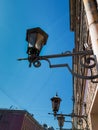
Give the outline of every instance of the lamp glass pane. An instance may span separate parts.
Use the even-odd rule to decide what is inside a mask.
[[[58,99],[55,99],[52,103],[53,111],[58,111],[59,110],[60,102],[59,103]]]
[[[37,34],[35,33],[31,33],[28,38],[29,45],[28,43],[29,47],[33,47],[35,45],[36,39]]]
[[[37,37],[35,47],[36,48],[39,50],[41,50],[41,49],[44,44],[44,36],[39,33],[38,32]]]
[[[56,119],[58,119],[58,125],[61,127],[63,127],[64,123],[64,119],[66,119],[62,116],[60,116]]]

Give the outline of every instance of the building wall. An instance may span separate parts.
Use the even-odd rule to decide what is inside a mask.
[[[35,119],[31,117],[32,116],[26,113],[24,117],[22,128],[21,130],[43,130],[43,128]]]
[[[97,106],[98,102],[98,92],[95,98],[94,102],[91,113],[91,120],[92,128],[93,130],[97,130],[98,128],[98,104]]]
[[[98,128],[98,101],[97,103],[98,97],[98,88],[97,83],[92,83],[91,80],[88,80],[76,78],[74,76],[74,112],[77,114],[87,114],[88,116],[88,125],[89,123],[90,130],[97,130]],[[92,49],[91,35],[89,29],[87,16],[86,14],[83,0],[70,0],[70,15],[71,19],[70,24],[71,30],[74,31],[75,35],[75,46],[74,51],[86,51]],[[77,73],[84,75],[90,75],[90,71],[89,70],[82,67],[81,66],[79,62],[82,59],[78,56],[73,58],[73,70]],[[93,69],[93,74],[97,74],[97,68],[96,65]],[[77,127],[78,127],[77,120],[76,118],[74,122]],[[98,5],[94,7],[96,7],[97,9]],[[93,0],[89,0],[89,2],[91,1]],[[93,4],[95,3],[97,2],[93,2]],[[71,3],[75,3],[74,5]],[[86,106],[86,110],[85,108],[84,106]],[[84,62],[85,64],[85,59]],[[98,79],[97,80],[98,82]]]
[[[20,113],[20,114],[16,112],[11,112],[7,110],[6,111],[2,110],[0,110],[0,130],[21,130],[22,123],[23,121],[23,117],[24,117],[23,113]]]
[[[20,110],[8,110],[4,109],[6,110],[0,110],[0,130],[43,130],[43,127],[31,116],[28,112]]]

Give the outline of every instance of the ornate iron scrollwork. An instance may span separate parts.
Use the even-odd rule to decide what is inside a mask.
[[[72,114],[56,114],[56,118],[57,117],[61,115],[65,117],[77,118],[78,119],[77,122],[78,120],[77,125],[83,128],[76,128],[76,126],[74,126],[73,121],[66,121],[65,119],[65,122],[69,122],[72,123],[73,129],[71,130],[91,130],[89,129],[88,120],[88,116],[86,115],[78,115],[74,113],[70,113]],[[53,113],[49,113],[47,114],[54,115],[54,113]],[[85,125],[84,126],[84,124],[85,124]]]
[[[91,82],[96,83],[98,83],[98,81],[96,81],[94,80],[98,78],[98,74],[93,75],[93,69],[97,64],[96,58],[93,54],[93,51],[91,50],[86,51],[74,52],[66,51],[65,53],[59,54],[50,55],[42,56],[31,56],[30,59],[31,57],[30,61],[28,58],[17,59],[20,60],[28,60],[30,62],[29,66],[30,68],[33,63],[34,67],[40,67],[41,65],[41,61],[44,60],[48,62],[50,68],[62,67],[66,67],[71,73],[72,75],[78,78],[84,79],[91,80]],[[85,68],[83,69],[88,69],[90,73],[85,75],[81,74],[78,74],[72,70],[70,66],[66,63],[62,64],[52,64],[50,59],[53,58],[51,59],[55,58],[68,57],[70,57],[68,56],[73,57],[80,56],[80,63],[81,67]]]

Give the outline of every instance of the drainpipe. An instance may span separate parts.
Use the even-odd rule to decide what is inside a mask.
[[[98,13],[96,0],[83,0],[84,5],[86,13],[88,24],[90,34],[92,46],[93,51],[95,56],[96,56],[97,62],[97,71],[98,69]]]

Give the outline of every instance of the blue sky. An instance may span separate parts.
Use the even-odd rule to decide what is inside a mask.
[[[72,50],[74,45],[73,34],[70,30],[69,11],[69,0],[13,0],[1,0],[0,3],[0,61],[0,100],[0,108],[9,108],[13,105],[13,109],[24,109],[31,113],[33,113],[35,118],[42,124],[45,123],[58,129],[57,119],[56,121],[52,116],[48,115],[49,112],[52,112],[50,98],[56,95],[56,91],[62,99],[61,107],[60,108],[60,112],[65,113],[71,113],[72,109],[72,76],[69,71],[65,68],[51,69],[48,66],[47,62],[42,62],[42,66],[39,68],[33,68],[35,67],[29,68],[28,65],[28,61],[22,61],[20,62],[16,59],[23,57],[27,57],[26,51],[27,47],[27,42],[25,41],[26,35],[26,31],[28,28],[41,27],[44,31],[48,33],[49,37],[46,46],[42,49],[41,55],[45,55],[65,52],[68,50]],[[64,63],[68,62],[71,66],[71,58],[62,58],[57,60],[52,60],[53,63]],[[70,127],[67,123],[64,127]]]

